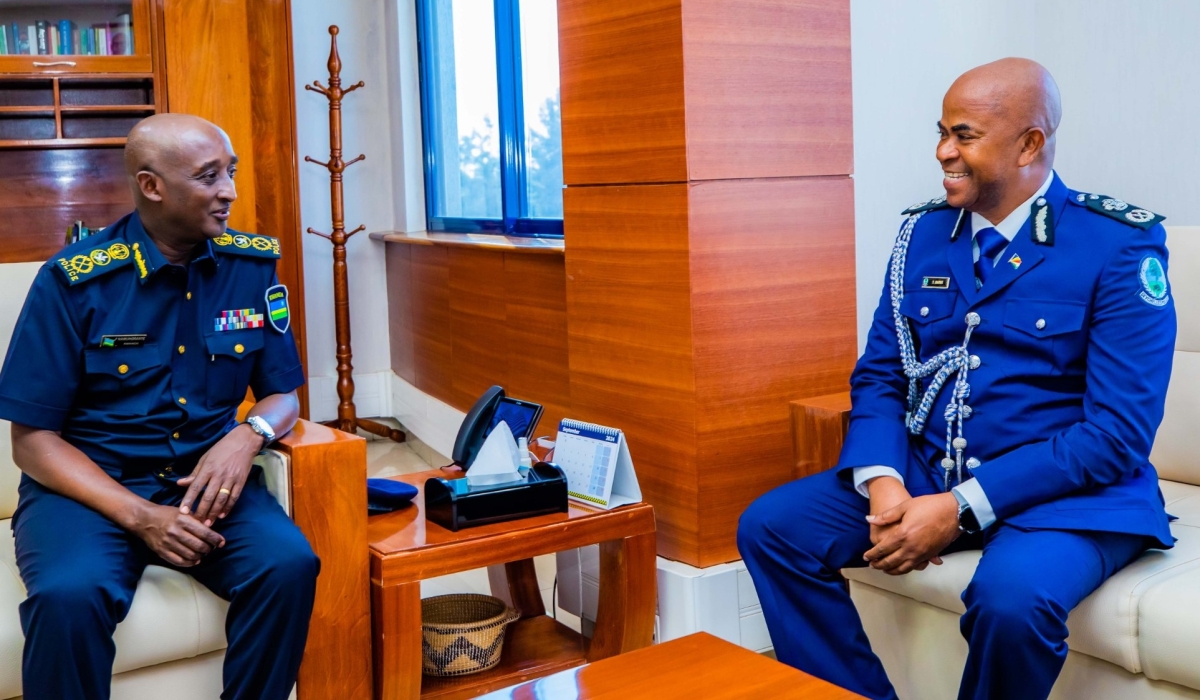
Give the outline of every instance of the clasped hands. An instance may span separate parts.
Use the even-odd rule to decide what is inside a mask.
[[[225,518],[235,505],[247,481],[254,457],[262,446],[263,439],[245,425],[239,425],[207,451],[189,476],[176,482],[187,489],[180,506],[152,506],[146,514],[138,532],[152,550],[166,561],[180,567],[195,566],[206,555],[225,544],[225,539],[212,529],[216,520]]]
[[[868,483],[871,506],[867,520],[870,524],[870,540],[874,546],[863,555],[871,567],[893,575],[902,575],[914,570],[924,570],[930,563],[939,565],[943,562],[938,555],[959,536],[957,499],[950,493],[912,497],[900,481],[892,477],[878,477]]]

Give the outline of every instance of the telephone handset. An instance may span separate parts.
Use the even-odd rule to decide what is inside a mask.
[[[495,385],[485,391],[468,412],[461,425],[455,441],[452,455],[453,463],[465,471],[470,467],[491,430],[502,420],[506,422],[516,439],[523,437],[528,438],[533,434],[544,408],[539,404],[506,397],[503,387]]]

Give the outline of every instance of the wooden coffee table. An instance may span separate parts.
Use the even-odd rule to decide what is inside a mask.
[[[698,633],[662,644],[555,674],[547,677],[482,696],[478,700],[533,700],[538,697],[558,700],[728,700],[865,700],[860,696],[768,658],[704,633]]]
[[[477,697],[483,693],[647,646],[652,642],[656,597],[655,523],[652,506],[643,503],[606,511],[571,503],[569,512],[476,527],[452,532],[424,519],[424,482],[431,477],[462,478],[458,470],[434,470],[396,477],[420,489],[412,507],[367,519],[371,578],[375,698],[383,700],[452,699]],[[493,594],[506,599],[523,616],[507,629],[501,664],[483,673],[448,679],[421,677],[420,580],[487,566],[503,565],[498,582],[493,578]],[[590,641],[545,614],[533,564],[532,557],[599,543],[601,555],[600,594],[595,631]]]

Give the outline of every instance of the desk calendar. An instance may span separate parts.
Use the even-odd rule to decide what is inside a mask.
[[[626,441],[621,430],[563,418],[557,434],[553,461],[566,473],[568,484],[568,495],[578,500],[607,509],[642,501],[642,496]]]

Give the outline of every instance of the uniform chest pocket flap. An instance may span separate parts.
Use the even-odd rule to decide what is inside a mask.
[[[83,351],[88,390],[97,406],[103,410],[124,415],[135,415],[147,413],[161,392],[160,381],[162,374],[153,370],[164,365],[157,343],[147,343],[139,347],[99,348],[87,348]]]
[[[84,352],[86,374],[92,375],[108,375],[122,381],[136,379],[139,373],[162,365],[163,360],[158,351],[157,343],[147,343],[139,347],[101,348],[87,348]]]
[[[916,323],[924,324],[943,319],[950,315],[954,310],[957,294],[952,291],[942,290],[936,291],[923,290],[906,292],[900,307],[901,313]]]
[[[1037,338],[1046,338],[1079,331],[1083,328],[1086,315],[1086,305],[1081,302],[1012,299],[1008,301],[1005,308],[1004,321],[1006,328]]]
[[[262,329],[244,329],[234,331],[216,332],[205,337],[206,346],[209,356],[207,366],[207,406],[214,408],[240,402],[245,396],[255,361],[255,352],[263,348],[264,341]]]

